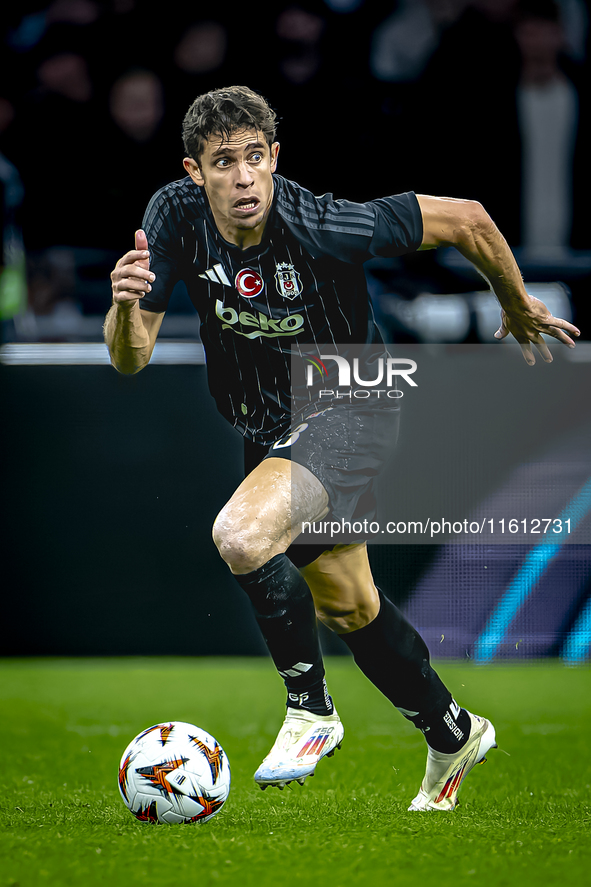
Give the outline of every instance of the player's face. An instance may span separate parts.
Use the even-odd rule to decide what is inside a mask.
[[[184,165],[194,182],[205,189],[217,227],[224,238],[244,249],[260,243],[273,198],[273,183],[272,174],[276,169],[279,144],[274,142],[270,149],[261,132],[253,130],[243,130],[233,133],[227,141],[216,135],[210,136],[199,163],[190,158],[185,158]]]

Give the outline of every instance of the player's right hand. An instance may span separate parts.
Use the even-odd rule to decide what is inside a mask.
[[[111,275],[113,302],[117,304],[132,304],[143,298],[145,294],[151,290],[151,284],[156,277],[150,270],[150,258],[147,239],[144,231],[140,229],[135,233],[135,249],[128,252],[118,261]]]

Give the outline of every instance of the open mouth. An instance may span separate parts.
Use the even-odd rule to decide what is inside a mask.
[[[254,197],[246,197],[241,199],[234,204],[234,208],[242,213],[246,213],[251,212],[257,209],[260,203],[258,199]]]

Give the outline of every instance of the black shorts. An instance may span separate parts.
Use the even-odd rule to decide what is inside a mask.
[[[398,436],[400,413],[399,405],[386,402],[370,408],[362,408],[356,404],[342,404],[304,415],[292,424],[292,430],[268,448],[245,441],[245,469],[248,474],[265,458],[285,458],[303,465],[315,475],[327,492],[329,499],[329,511],[323,521],[339,521],[359,524],[372,522],[376,516],[376,485],[380,474],[394,452]],[[350,533],[344,533],[342,537],[331,537],[331,544],[304,542],[302,537],[290,547],[289,556],[299,566],[309,563],[335,544],[346,544],[367,539],[367,534],[353,539]],[[315,557],[309,557],[313,549],[317,552]]]

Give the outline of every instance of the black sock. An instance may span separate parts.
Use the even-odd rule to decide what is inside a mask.
[[[324,667],[320,647],[315,609],[312,596],[308,586],[298,570],[284,554],[279,554],[255,571],[235,577],[250,599],[261,631],[279,673],[283,678],[288,692],[287,707],[302,708],[321,715],[331,714],[334,709],[326,687]]]
[[[340,636],[350,649],[359,668],[380,691],[410,720],[423,732],[429,745],[440,753],[453,753],[463,746],[470,733],[470,719],[466,711],[458,707],[450,693],[430,664],[429,652],[424,641],[393,603],[379,591],[381,606],[377,617],[364,628]]]

